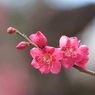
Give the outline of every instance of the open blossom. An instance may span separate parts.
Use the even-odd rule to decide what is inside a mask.
[[[45,34],[43,34],[39,31],[35,34],[31,34],[29,37],[33,42],[41,48],[44,48],[47,44],[47,38],[43,35]]]
[[[52,47],[48,46],[45,46],[43,49],[39,48],[34,48],[30,50],[30,53],[33,58],[33,61],[31,63],[32,66],[38,69],[39,69],[42,74],[44,73],[48,73],[51,72],[55,74],[59,73],[61,68],[61,65],[59,61],[60,59],[61,61],[62,57],[60,50],[57,48]]]
[[[59,45],[61,50],[63,54],[63,59],[61,61],[63,66],[67,69],[71,68],[71,67],[75,65],[73,64],[75,64],[80,67],[85,69],[87,67],[85,65],[88,61],[89,60],[88,55],[89,54],[88,51],[88,47],[85,45],[80,45],[80,41],[77,41],[79,40],[75,37],[70,38],[66,36],[62,36],[60,39],[59,43],[61,44]]]
[[[31,45],[29,44],[31,43],[24,41],[20,42],[16,47],[17,49],[21,49],[22,50]]]

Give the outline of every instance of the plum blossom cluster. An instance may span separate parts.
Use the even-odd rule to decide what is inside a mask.
[[[68,69],[74,66],[74,64],[75,64],[80,67],[85,69],[86,67],[85,65],[88,61],[89,60],[88,55],[89,54],[88,51],[89,50],[87,46],[85,45],[81,45],[79,40],[75,37],[72,37],[70,38],[66,36],[62,36],[59,41],[59,48],[58,48],[47,46],[47,40],[45,36],[39,31],[35,34],[31,34],[29,38],[36,44],[41,48],[34,48],[30,50],[30,53],[33,58],[33,60],[31,64],[33,66],[41,71],[41,73],[47,73],[51,72],[55,74],[60,72],[61,67],[61,63],[66,69]]]
[[[51,72],[55,74],[59,72],[60,72],[61,68],[60,60],[62,59],[62,54],[59,48],[55,48],[50,46],[47,46],[47,38],[39,31],[35,34],[30,35],[30,37],[29,37],[33,42],[39,46],[39,48],[34,48],[30,50],[30,53],[33,58],[33,60],[31,64],[31,65],[40,70],[43,75],[43,73],[47,73]]]
[[[42,32],[38,31],[37,33],[33,34],[32,33],[29,37],[32,42],[38,46],[39,47],[35,47],[30,50],[30,53],[33,58],[32,63],[31,61],[31,65],[37,69],[39,69],[42,74],[51,72],[55,74],[59,73],[61,69],[61,66],[63,66],[67,69],[68,69],[74,66],[75,65],[76,65],[84,69],[86,69],[86,63],[87,63],[89,59],[88,57],[89,51],[88,53],[89,48],[85,45],[81,44],[79,40],[78,41],[77,37],[70,37],[70,38],[66,36],[61,36],[61,38],[59,40],[59,46],[58,48],[52,47],[47,45],[48,42],[47,39]],[[22,50],[31,45],[31,43],[29,42],[23,41],[19,43],[16,47],[17,49],[21,49]],[[15,30],[13,29],[9,29],[12,31],[7,31],[11,33],[10,34],[15,32]]]

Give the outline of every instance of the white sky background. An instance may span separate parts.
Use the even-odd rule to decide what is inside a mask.
[[[95,4],[95,0],[42,0],[45,1],[48,5],[49,3],[51,7],[55,7],[55,6],[62,9],[63,8],[73,8],[78,7],[88,4],[92,3],[90,4]],[[38,1],[36,0],[0,0],[0,4],[1,3],[8,7],[15,7],[13,8],[17,7],[15,8],[24,7],[24,5],[25,5],[30,2],[32,1],[31,5],[35,3],[35,1]],[[39,1],[40,1],[41,0],[39,0]]]

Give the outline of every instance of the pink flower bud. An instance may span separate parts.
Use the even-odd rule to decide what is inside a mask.
[[[21,49],[22,50],[31,45],[29,42],[23,41],[19,43],[16,47],[17,49]]]
[[[11,34],[14,33],[15,33],[16,29],[12,27],[10,27],[7,29],[7,33]]]
[[[45,47],[47,44],[47,38],[39,31],[35,34],[33,34],[28,37],[37,45],[41,48]]]

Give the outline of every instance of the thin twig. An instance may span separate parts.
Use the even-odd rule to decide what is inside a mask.
[[[33,46],[38,48],[38,46],[29,39],[26,35],[22,33],[17,30],[16,29],[16,34],[17,34],[24,38],[29,42],[32,44],[30,45],[34,45]]]
[[[81,72],[89,74],[93,76],[95,76],[95,72],[93,71],[89,71],[91,70],[84,69],[76,65],[72,66],[77,69]]]

